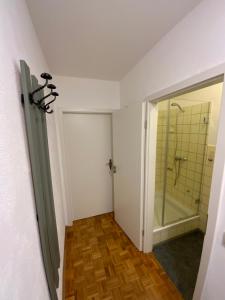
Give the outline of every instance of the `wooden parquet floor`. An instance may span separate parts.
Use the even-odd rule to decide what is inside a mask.
[[[159,264],[153,254],[144,254],[136,249],[136,248],[113,219],[112,213],[75,221],[71,227],[67,228],[65,242],[64,281],[64,300],[81,300],[85,299],[92,300],[119,300],[124,299],[131,300],[138,299],[142,300],[146,299],[155,300],[181,300],[182,298],[178,291],[165,272]]]

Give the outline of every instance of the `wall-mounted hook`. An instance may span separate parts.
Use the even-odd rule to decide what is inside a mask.
[[[51,110],[49,111],[48,109],[44,111],[49,114],[50,114],[54,112],[55,111]]]
[[[48,113],[53,113],[53,110],[48,110],[50,109],[49,105],[48,107],[44,106],[39,106],[39,107],[43,112]]]
[[[56,87],[55,85],[50,83],[50,84],[47,85],[47,89],[48,88],[52,90],[57,88]]]
[[[48,88],[52,91],[45,96],[43,98],[39,99],[37,104],[40,106],[45,99],[52,95],[53,95],[54,97],[53,92],[54,94],[53,89],[56,89],[56,86],[52,84],[48,84],[47,87]]]
[[[47,109],[49,108],[49,105],[55,101],[57,96],[58,96],[60,95],[56,92],[52,92],[52,96],[54,96],[53,100],[52,100],[46,104],[45,104],[44,108]]]
[[[43,89],[48,85],[48,81],[52,79],[52,76],[48,73],[43,73],[39,76],[41,76],[41,78],[45,79],[45,84],[41,86],[35,90],[30,94],[30,102],[33,103],[38,104],[38,102],[35,102],[33,98],[34,94],[35,94]]]

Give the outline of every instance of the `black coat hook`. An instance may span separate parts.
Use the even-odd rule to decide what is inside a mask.
[[[60,95],[56,92],[52,92],[52,96],[54,96],[53,100],[52,100],[46,104],[45,104],[44,108],[47,109],[51,106],[48,106],[55,101],[57,96],[58,96]]]
[[[46,113],[53,113],[53,110],[49,110],[50,108],[50,104],[54,102],[55,101],[57,96],[58,96],[60,95],[56,92],[52,92],[52,94],[54,97],[51,101],[44,105],[42,108]]]
[[[54,112],[55,111],[51,110],[50,111],[47,109],[46,108],[45,113],[46,113],[50,114]]]
[[[50,84],[47,85],[48,88],[52,90],[57,88],[56,87],[55,85],[50,83]]]
[[[53,92],[54,94],[53,89],[56,89],[56,86],[52,84],[48,84],[47,87],[48,88],[52,91],[45,96],[43,98],[39,99],[37,104],[40,106],[45,99],[52,95],[53,95],[54,97]]]
[[[45,79],[45,84],[41,86],[35,90],[30,94],[30,102],[33,103],[37,104],[39,103],[35,102],[33,98],[34,94],[35,94],[43,89],[48,85],[48,81],[52,79],[52,76],[48,73],[43,73],[39,76],[41,76],[41,78]]]

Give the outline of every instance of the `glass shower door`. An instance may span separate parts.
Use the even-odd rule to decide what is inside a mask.
[[[168,108],[167,131],[166,141],[167,148],[165,152],[166,156],[164,187],[164,191],[162,203],[162,226],[166,225],[197,215],[199,207],[201,187],[207,136],[210,108],[210,103],[205,103],[193,105],[193,102],[189,103],[179,100],[174,99],[171,100]]]
[[[158,112],[157,133],[156,156],[156,174],[155,195],[154,218],[154,227],[155,229],[163,226],[163,220],[165,201],[164,202],[165,186],[165,168],[167,148],[168,138],[168,132],[169,102],[168,100],[159,103],[157,107],[158,107]]]

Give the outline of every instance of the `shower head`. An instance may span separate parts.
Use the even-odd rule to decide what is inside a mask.
[[[171,106],[175,106],[178,107],[181,112],[184,112],[183,108],[177,103],[176,104],[175,102],[171,104]]]

